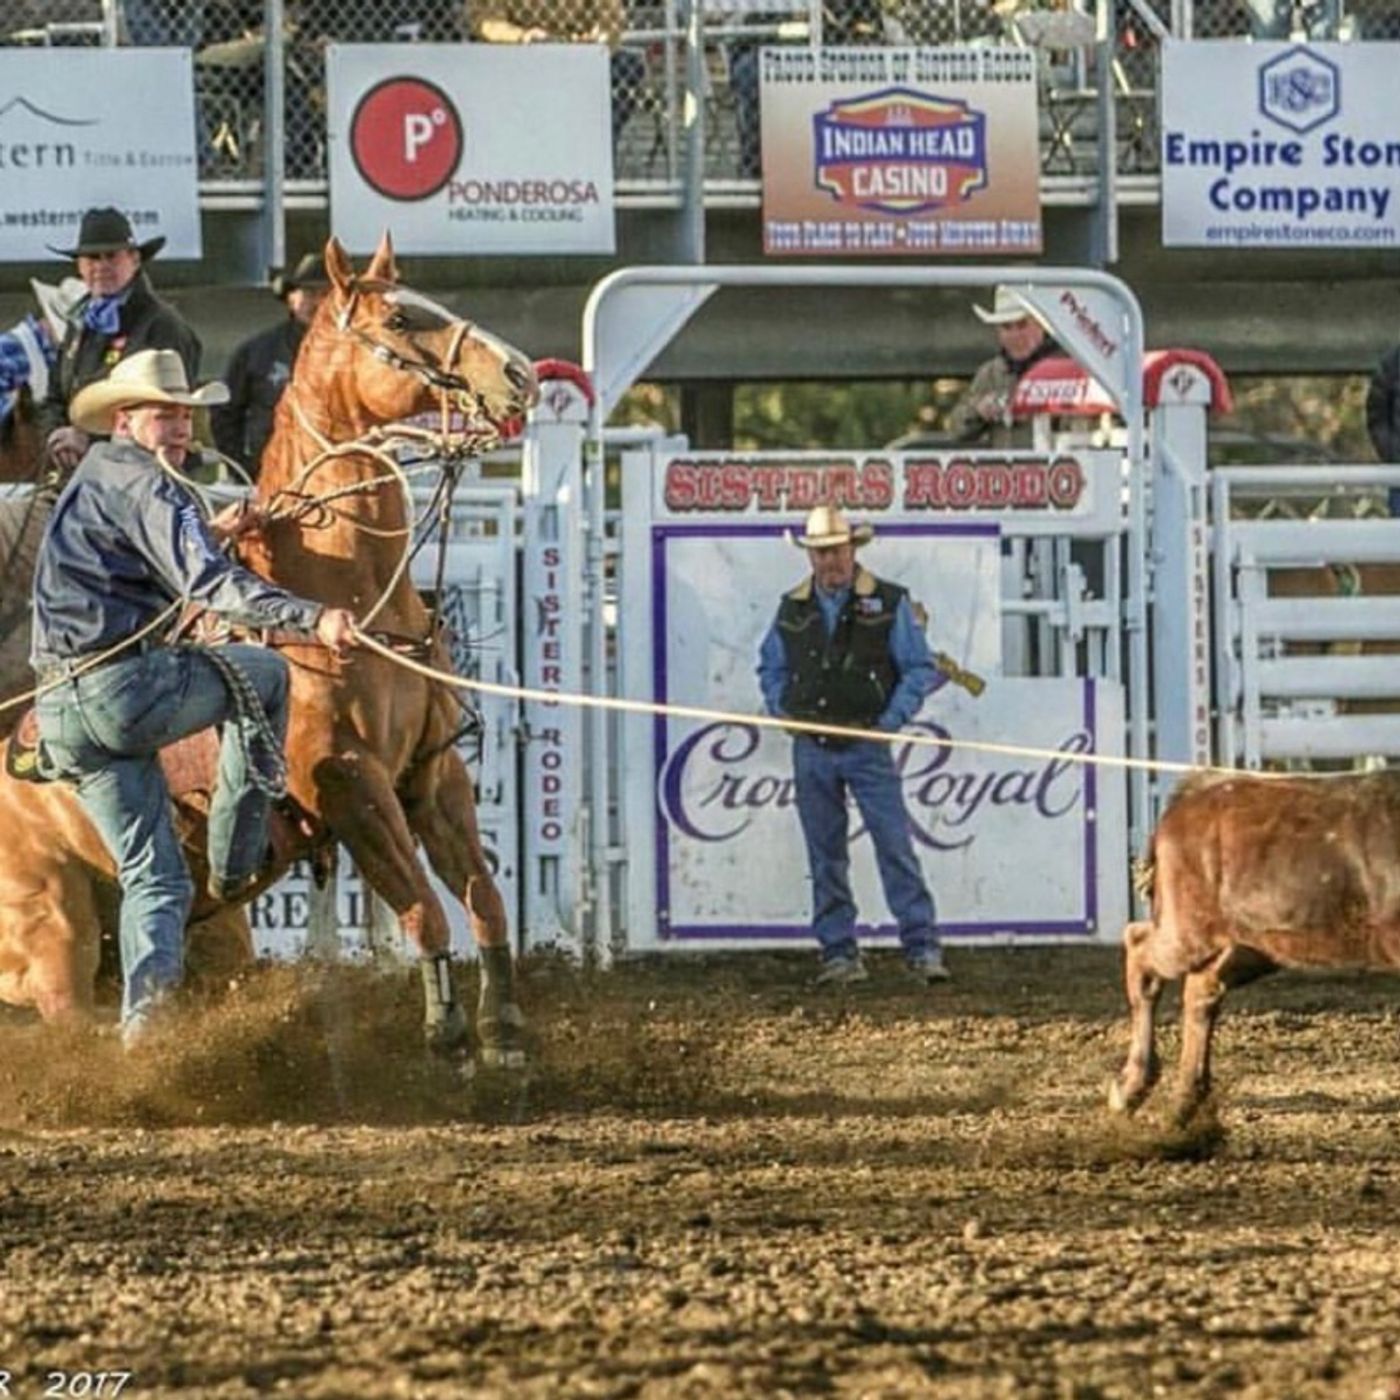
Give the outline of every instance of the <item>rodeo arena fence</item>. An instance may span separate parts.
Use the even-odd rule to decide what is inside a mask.
[[[958,942],[1116,940],[1130,909],[1129,868],[1173,784],[1193,768],[1272,768],[1316,760],[1371,761],[1400,751],[1400,716],[1385,712],[1395,686],[1388,651],[1400,640],[1400,597],[1387,596],[1386,569],[1400,563],[1400,531],[1385,509],[1400,468],[1207,468],[1207,414],[1229,406],[1229,385],[1209,357],[1186,349],[1145,352],[1141,311],[1129,287],[1108,274],[1074,268],[624,268],[595,286],[583,315],[583,366],[544,362],[541,399],[516,446],[497,452],[454,493],[442,553],[424,546],[412,561],[417,584],[437,588],[459,676],[479,686],[480,727],[459,740],[478,783],[480,824],[523,947],[609,960],[629,953],[794,946],[808,937],[808,890],[786,737],[760,716],[756,653],[779,598],[807,569],[786,535],[814,504],[834,503],[876,528],[869,564],[927,606],[932,647],[982,684],[937,691],[895,746],[916,841],[946,934]],[[1034,423],[1033,447],[1006,451],[703,452],[659,431],[605,426],[614,406],[710,297],[756,287],[985,286],[1007,284],[1067,352],[1022,377],[1013,410]],[[398,956],[405,947],[388,912],[343,862],[327,891],[298,870],[249,906],[256,947],[270,956]],[[882,909],[870,843],[856,833],[852,877],[862,909]],[[445,900],[461,956],[473,947],[454,900]],[[891,927],[863,931],[892,943]]]
[[[609,42],[619,196],[637,203],[674,197],[688,163],[687,140],[698,138],[707,199],[751,198],[756,151],[744,119],[760,45],[1015,46],[1037,54],[1042,173],[1074,185],[1118,171],[1130,180],[1159,171],[1157,76],[1162,41],[1176,38],[1400,39],[1400,12],[1385,0],[1097,0],[1038,6],[987,0],[932,4],[903,0],[857,5],[801,0],[556,0],[533,7],[559,42],[601,35]],[[0,0],[0,46],[174,46],[192,49],[204,201],[207,207],[237,208],[269,198],[322,201],[328,167],[325,134],[327,44],[478,41],[486,36],[478,18],[496,7],[457,0]]]

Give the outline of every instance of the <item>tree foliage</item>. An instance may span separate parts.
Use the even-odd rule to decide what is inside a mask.
[[[954,377],[931,380],[903,381],[779,382],[740,385],[735,389],[733,449],[743,451],[819,449],[877,449],[908,433],[935,436],[946,432],[947,416],[967,382]],[[1222,460],[1367,462],[1375,459],[1363,422],[1367,377],[1353,376],[1242,377],[1232,384],[1235,412],[1213,420]],[[613,419],[617,423],[656,425],[671,433],[680,431],[679,394],[673,386],[639,384],[627,395]]]

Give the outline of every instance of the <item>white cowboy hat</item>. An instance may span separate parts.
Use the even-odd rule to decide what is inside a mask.
[[[843,514],[837,508],[827,505],[814,507],[807,517],[803,535],[794,536],[789,530],[787,538],[801,548],[824,548],[849,543],[857,547],[867,543],[874,537],[874,528],[868,524],[862,524],[852,527]]]
[[[89,433],[111,434],[116,411],[140,405],[160,403],[199,407],[226,403],[229,399],[228,387],[217,380],[191,390],[183,362],[177,352],[165,348],[138,351],[117,364],[106,378],[88,385],[77,393],[70,404],[69,417],[73,425]]]
[[[990,310],[980,305],[974,304],[974,312],[984,324],[998,325],[1007,324],[1026,319],[1034,319],[1034,313],[1014,290],[1004,285],[998,285],[995,289],[993,306]]]

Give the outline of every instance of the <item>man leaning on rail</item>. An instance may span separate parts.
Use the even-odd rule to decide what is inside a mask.
[[[231,506],[209,521],[177,475],[191,447],[193,407],[222,402],[228,391],[217,382],[192,390],[176,351],[144,350],[120,362],[109,377],[79,391],[70,407],[74,425],[85,433],[112,436],[91,446],[57,501],[43,536],[34,589],[34,666],[45,692],[36,706],[48,775],[75,782],[79,799],[117,862],[121,887],[120,946],[124,983],[121,1032],[128,1047],[144,1035],[161,1000],[182,978],[185,926],[195,890],[173,824],[169,794],[158,757],[160,748],[213,725],[223,725],[218,776],[208,822],[211,895],[236,900],[253,886],[266,857],[270,799],[284,780],[289,673],[281,654],[255,644],[210,649],[165,645],[157,630],[182,602],[196,604],[240,624],[306,632],[339,656],[353,643],[354,620],[350,612],[296,597],[229,560],[220,546],[261,523],[261,514]]]
[[[874,536],[868,524],[853,528],[836,508],[820,505],[808,515],[804,534],[794,541],[808,553],[812,574],[784,596],[761,646],[758,674],[766,707],[776,717],[895,733],[915,716],[925,697],[948,679],[930,652],[921,621],[905,588],[878,578],[856,563],[855,550]],[[853,796],[872,839],[883,890],[896,922],[907,965],[916,978],[929,984],[949,979],[936,926],[933,901],[914,853],[903,796],[890,745],[878,740],[857,740],[798,732],[794,736],[795,796],[812,879],[813,930],[821,946],[820,984],[863,982],[868,977],[855,936],[856,910],[849,879],[848,795]]]

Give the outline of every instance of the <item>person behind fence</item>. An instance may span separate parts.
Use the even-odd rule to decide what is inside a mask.
[[[1400,464],[1400,344],[1384,354],[1369,383],[1365,407],[1368,433],[1379,462]],[[1400,516],[1400,488],[1391,488],[1387,494],[1391,516]]]
[[[754,39],[741,38],[730,43],[728,57],[729,81],[733,95],[741,177],[758,178],[762,170],[760,48],[778,42],[777,36]],[[876,47],[885,43],[885,14],[879,0],[823,0],[821,38],[823,47],[859,45]],[[786,9],[776,6],[750,9],[746,16],[747,23],[771,29],[793,22],[794,14],[809,11],[805,0]]]
[[[513,44],[552,43],[602,43],[610,49],[611,128],[614,147],[642,95],[646,79],[645,59],[636,50],[620,46],[627,20],[623,0],[506,0],[482,0],[470,8],[472,37],[485,42]]]
[[[261,523],[259,514],[232,505],[209,521],[177,474],[190,448],[193,408],[221,402],[227,390],[216,382],[191,390],[180,355],[164,348],[140,352],[119,363],[107,379],[81,389],[72,402],[73,422],[85,433],[112,436],[90,447],[57,501],[43,537],[34,588],[34,666],[42,688],[36,708],[47,775],[75,782],[80,801],[117,862],[122,897],[119,936],[124,983],[121,1027],[128,1046],[145,1034],[163,997],[182,979],[184,929],[195,891],[174,827],[169,794],[158,757],[160,748],[211,726],[222,725],[218,775],[208,821],[210,893],[234,901],[249,892],[267,856],[270,799],[282,789],[289,681],[287,663],[278,652],[255,644],[208,648],[164,645],[157,621],[182,600],[244,625],[305,632],[339,655],[352,643],[353,615],[288,593],[229,560],[220,545]]]
[[[82,215],[76,246],[68,249],[49,248],[60,256],[73,258],[87,293],[68,313],[68,324],[60,346],[57,367],[38,415],[46,438],[45,452],[50,465],[60,477],[74,469],[90,444],[90,436],[69,420],[68,407],[74,395],[85,386],[104,377],[124,358],[147,348],[165,348],[177,352],[190,379],[197,377],[202,348],[199,338],[175,309],[155,295],[145,269],[166,243],[160,236],[137,242],[130,221],[116,207],[91,208]]]
[[[273,278],[272,291],[284,301],[288,314],[278,325],[249,337],[234,350],[225,376],[230,399],[210,411],[210,422],[216,447],[223,455],[236,461],[256,480],[263,450],[271,434],[276,407],[290,379],[297,351],[316,312],[330,287],[322,258],[309,252],[299,260],[292,272]]]
[[[794,541],[807,551],[812,573],[784,596],[761,646],[758,673],[766,710],[777,717],[896,733],[916,714],[926,696],[945,682],[924,638],[921,616],[904,588],[878,578],[856,562],[856,550],[874,536],[869,525],[852,527],[838,509],[820,505],[808,515],[804,533]],[[850,884],[848,799],[853,797],[871,838],[885,898],[895,918],[908,969],[920,980],[930,984],[948,979],[935,920],[934,904],[915,855],[899,777],[889,743],[797,732],[793,744],[796,805],[807,851],[812,888],[813,930],[821,948],[820,984],[854,983],[867,978],[855,931],[857,913]]]
[[[974,305],[975,314],[983,323],[995,327],[999,352],[978,367],[967,390],[951,410],[949,429],[959,442],[999,448],[1030,445],[1030,424],[1015,424],[1011,414],[1012,399],[1019,379],[1037,362],[1064,352],[1011,288],[998,285],[992,308]]]

